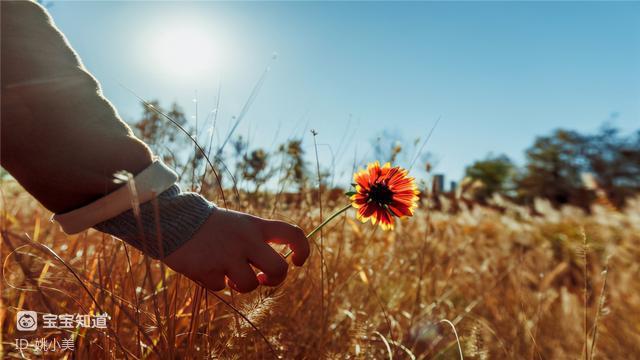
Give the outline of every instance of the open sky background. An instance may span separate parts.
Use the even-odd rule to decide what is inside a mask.
[[[505,153],[521,165],[526,147],[532,144],[534,137],[561,127],[592,132],[608,119],[627,132],[640,128],[640,2],[560,2],[300,3],[142,2],[53,2],[48,10],[88,68],[102,83],[104,92],[126,121],[138,118],[142,109],[135,97],[118,84],[122,83],[146,99],[157,99],[166,104],[176,100],[190,117],[195,114],[194,93],[198,94],[200,123],[215,106],[219,85],[222,93],[217,136],[224,137],[267,65],[270,69],[260,92],[236,132],[250,139],[252,147],[270,148],[291,136],[304,136],[308,155],[314,154],[309,129],[317,129],[321,164],[329,167],[334,159],[345,184],[355,157],[359,163],[372,158],[371,142],[384,131],[409,142],[425,136],[440,116],[441,120],[425,150],[437,156],[436,172],[445,173],[450,181],[462,177],[466,165],[491,153]]]

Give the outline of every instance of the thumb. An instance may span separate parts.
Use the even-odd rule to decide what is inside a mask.
[[[263,230],[263,238],[265,242],[277,244],[286,245],[293,251],[292,260],[295,265],[302,266],[308,257],[310,252],[308,239],[306,237],[302,229],[298,227],[282,221],[268,220],[264,223]]]

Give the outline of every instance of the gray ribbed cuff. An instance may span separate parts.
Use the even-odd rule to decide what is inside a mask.
[[[140,221],[141,229],[132,209],[126,211],[110,219],[95,225],[96,230],[110,234],[123,240],[155,259],[161,259],[167,256],[191,239],[194,234],[216,208],[213,204],[197,193],[183,192],[175,184],[157,197],[157,211],[159,215],[159,222],[155,218],[156,211],[153,199],[140,205]],[[160,234],[156,233],[159,226]]]

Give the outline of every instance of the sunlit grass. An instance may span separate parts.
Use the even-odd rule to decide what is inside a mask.
[[[15,330],[15,313],[19,308],[57,314],[107,312],[111,317],[108,330],[84,329],[40,331],[30,336],[75,337],[76,358],[274,358],[270,349],[283,358],[443,358],[459,358],[455,329],[465,358],[563,359],[568,358],[628,358],[629,354],[640,353],[640,333],[636,319],[640,318],[640,199],[636,199],[623,212],[597,205],[590,215],[570,206],[557,210],[540,200],[535,207],[544,216],[531,216],[528,209],[503,202],[499,211],[443,197],[441,211],[430,211],[426,196],[410,221],[400,221],[391,233],[361,224],[350,215],[342,215],[323,228],[324,272],[316,246],[309,262],[302,269],[292,269],[284,285],[274,290],[267,287],[248,295],[220,293],[223,299],[237,308],[245,318],[197,285],[118,241],[92,230],[73,236],[64,235],[49,219],[50,215],[13,182],[4,182],[2,209],[2,351],[5,356],[16,355],[14,339],[25,335]],[[311,191],[295,204],[282,200],[273,212],[268,193],[259,198],[242,194],[243,210],[268,217],[273,213],[311,231],[321,220]],[[343,204],[324,195],[324,213],[331,213]],[[60,261],[49,251],[32,243],[42,244],[60,256]],[[455,212],[446,211],[455,205],[461,209]],[[262,337],[245,319],[258,328]]]

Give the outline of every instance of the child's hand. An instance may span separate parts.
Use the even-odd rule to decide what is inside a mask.
[[[288,267],[287,261],[267,243],[286,244],[293,250],[292,261],[297,266],[303,265],[309,255],[309,245],[306,237],[300,228],[281,221],[267,220],[246,214],[229,210],[219,209],[213,213],[196,233],[194,237],[163,260],[173,270],[205,285],[209,290],[218,291],[225,288],[225,276],[229,286],[239,292],[248,292],[253,290],[259,285],[276,286],[285,279]],[[260,270],[257,275],[252,266]]]

